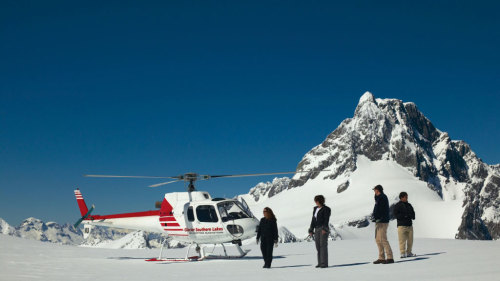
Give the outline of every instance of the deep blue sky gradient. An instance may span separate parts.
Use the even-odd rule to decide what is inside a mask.
[[[438,128],[449,133],[452,138],[466,140],[478,155],[489,164],[499,163],[500,47],[499,1],[298,1],[115,1],[2,1],[0,7],[0,216],[13,225],[30,216],[61,222],[74,222],[79,215],[73,194],[74,187],[80,187],[89,204],[95,202],[97,214],[147,210],[168,191],[183,191],[182,184],[153,189],[145,187],[155,180],[115,180],[82,178],[84,173],[103,173],[131,175],[174,175],[189,171],[220,174],[293,170],[306,152],[319,143],[344,119],[352,116],[360,96],[369,89],[378,98],[395,98],[414,102]],[[210,181],[199,185],[200,189],[210,191],[213,196],[232,196],[243,193],[258,182],[273,179],[264,177]]]

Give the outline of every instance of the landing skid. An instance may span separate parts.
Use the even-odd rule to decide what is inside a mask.
[[[217,255],[209,254],[205,253],[205,247],[201,247],[196,244],[191,244],[188,246],[186,254],[184,258],[171,258],[163,257],[163,249],[166,239],[162,244],[159,257],[157,258],[153,258],[144,260],[150,262],[186,262],[201,261],[207,259],[236,259],[241,258],[247,255],[250,250],[244,250],[236,243],[235,246],[239,253],[239,255],[228,255],[224,244],[221,245],[224,251],[224,255]],[[189,256],[189,252],[193,245],[196,245],[196,250],[199,254],[196,256]],[[214,244],[215,249],[216,244]]]

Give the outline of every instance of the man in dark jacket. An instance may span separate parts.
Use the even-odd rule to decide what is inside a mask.
[[[314,199],[316,205],[313,210],[313,214],[311,224],[309,230],[309,235],[314,236],[317,252],[318,266],[317,264],[316,268],[328,268],[328,251],[327,244],[329,232],[329,221],[331,213],[330,208],[325,205],[325,198],[321,195],[317,195]]]
[[[412,257],[416,256],[412,253],[413,237],[413,231],[412,222],[415,218],[415,214],[414,210],[412,206],[408,201],[408,194],[405,192],[401,192],[399,196],[400,201],[395,205],[393,213],[397,220],[397,224],[399,241],[399,245],[401,256],[401,258]]]
[[[383,192],[383,187],[380,185],[378,185],[373,188],[375,195],[375,204],[372,217],[372,221],[376,222],[375,237],[376,241],[379,251],[379,258],[373,264],[385,264],[394,263],[393,255],[392,250],[389,243],[387,239],[387,233],[388,225],[390,217],[389,204],[387,196]]]

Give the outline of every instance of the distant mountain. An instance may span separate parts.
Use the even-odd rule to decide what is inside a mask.
[[[68,224],[60,225],[54,222],[49,222],[45,223],[38,219],[32,217],[25,220],[17,227],[12,235],[15,236],[34,240],[72,245],[80,244],[83,240],[81,231]]]
[[[419,110],[414,103],[393,99],[377,99],[368,91],[360,99],[352,118],[345,119],[323,142],[306,153],[297,166],[298,171],[311,170],[315,171],[298,174],[290,180],[286,178],[275,178],[272,183],[260,183],[244,196],[254,208],[259,208],[265,204],[280,208],[306,206],[301,200],[308,200],[318,193],[327,194],[327,202],[333,202],[334,212],[333,217],[339,229],[350,234],[358,232],[348,227],[366,226],[371,225],[367,219],[371,212],[372,199],[365,199],[372,196],[371,189],[376,184],[383,183],[387,186],[386,190],[392,204],[398,201],[397,195],[401,190],[410,191],[410,201],[425,210],[419,214],[427,214],[429,208],[435,209],[426,217],[417,217],[416,223],[427,229],[421,234],[427,237],[441,237],[465,239],[500,239],[500,165],[487,165],[472,150],[466,142],[452,140],[447,133],[439,130]],[[310,216],[309,210],[301,211],[292,210],[288,213],[282,212],[281,217],[298,227],[290,229],[300,232],[296,216]],[[428,221],[423,224],[419,219]],[[294,218],[288,218],[293,214]]]
[[[100,227],[94,227],[91,233],[87,239],[83,239],[83,234],[80,228],[74,228],[72,225],[66,224],[61,225],[54,222],[44,222],[38,219],[32,217],[25,220],[17,227],[10,226],[7,222],[0,218],[0,234],[9,235],[34,240],[70,245],[79,245],[87,247],[112,248],[116,249],[121,248],[131,249],[150,248],[160,248],[164,237],[159,234],[140,231],[131,231],[119,229]],[[170,248],[174,248],[185,247],[181,242],[169,239],[167,245]]]

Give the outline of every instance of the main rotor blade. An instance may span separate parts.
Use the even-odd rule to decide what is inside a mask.
[[[151,176],[130,176],[112,175],[84,175],[84,177],[104,178],[164,178],[177,179],[180,177],[169,177]]]
[[[246,174],[226,175],[214,175],[209,177],[212,178],[225,178],[244,177],[260,176],[273,175],[291,174],[300,173],[319,171],[317,172],[328,171],[330,170],[307,170],[305,171],[296,171],[286,172],[266,173]]]
[[[164,182],[148,186],[151,187],[156,187],[172,183],[182,181],[180,180],[176,180],[172,181]]]

